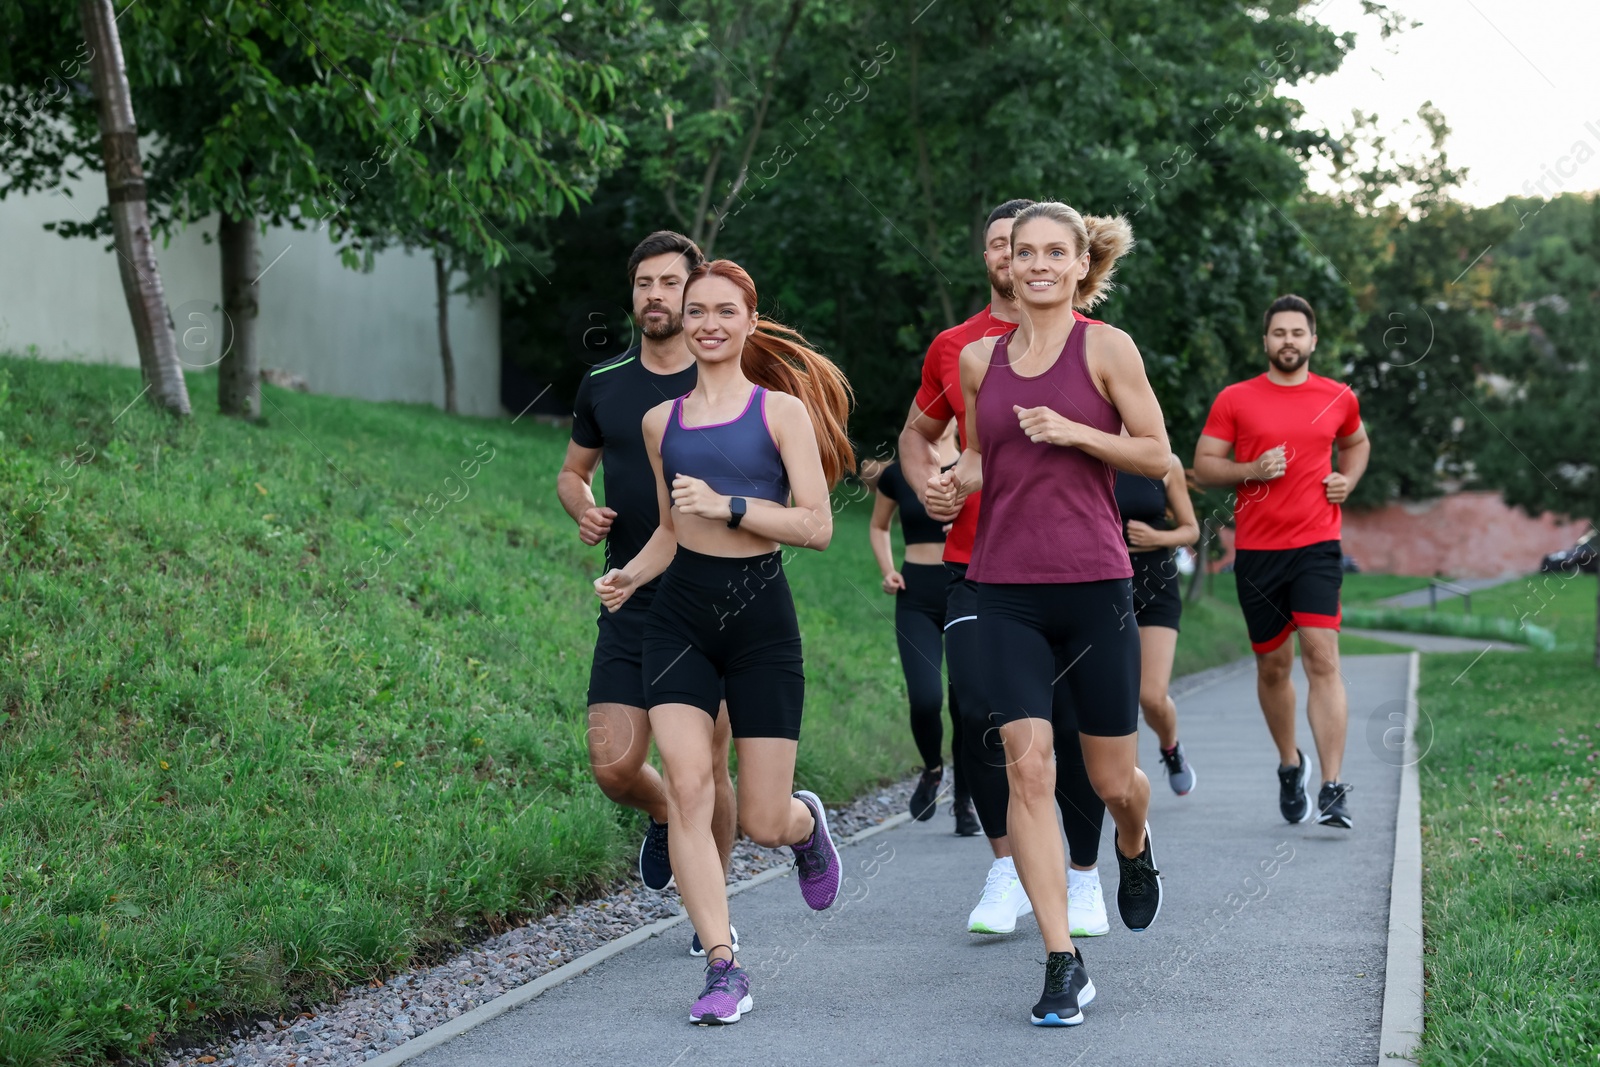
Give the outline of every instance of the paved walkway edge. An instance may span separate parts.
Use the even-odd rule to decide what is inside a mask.
[[[365,1063],[363,1067],[395,1067],[423,1054],[500,1015],[532,1000],[548,990],[591,969],[606,960],[687,920],[685,912],[638,929],[583,955],[535,980],[499,996]],[[911,820],[909,812],[902,812],[845,839],[841,845],[848,847]],[[731,896],[790,874],[792,867],[779,866],[764,871],[754,877],[730,886],[727,893]]]
[[[1394,1062],[1417,1063],[1416,1052],[1423,1028],[1423,937],[1421,884],[1420,807],[1417,740],[1415,736],[1418,714],[1416,698],[1419,681],[1420,653],[1412,651],[1409,663],[1404,757],[1398,806],[1390,902],[1388,943],[1379,1056],[1379,1064]]]

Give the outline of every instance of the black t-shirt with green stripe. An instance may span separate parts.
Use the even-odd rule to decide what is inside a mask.
[[[642,434],[642,418],[652,407],[690,392],[698,381],[695,365],[671,375],[654,374],[642,364],[637,346],[614,359],[597,366],[582,379],[575,405],[571,439],[582,448],[603,449],[602,465],[604,504],[617,512],[606,543],[607,568],[624,566],[640,551],[660,524],[656,481]]]

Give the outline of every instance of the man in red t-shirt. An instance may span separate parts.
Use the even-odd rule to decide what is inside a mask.
[[[1309,372],[1308,363],[1316,344],[1314,311],[1304,299],[1289,294],[1275,300],[1265,314],[1263,339],[1270,366],[1264,375],[1226,387],[1216,398],[1195,451],[1194,469],[1203,485],[1238,488],[1235,506],[1235,572],[1237,592],[1257,659],[1259,701],[1280,757],[1280,811],[1290,823],[1309,821],[1349,829],[1348,786],[1339,781],[1347,727],[1347,698],[1339,665],[1340,590],[1342,581],[1341,507],[1366,469],[1371,447],[1349,386]],[[1296,697],[1291,676],[1294,632],[1299,631],[1302,660],[1309,682],[1307,714],[1322,770],[1322,785],[1314,808],[1307,800],[1311,766],[1296,745]],[[1332,448],[1338,446],[1338,470],[1333,469]]]
[[[943,559],[952,577],[947,600],[945,644],[953,734],[952,743],[958,792],[955,807],[958,834],[970,835],[984,829],[995,855],[980,902],[968,918],[970,932],[1010,933],[1019,917],[1033,910],[1016,874],[1006,833],[1009,789],[999,731],[984,717],[983,668],[975,648],[976,586],[965,580],[977,528],[980,494],[970,495],[957,515],[942,515],[930,508],[930,517],[953,523],[947,535]],[[1014,331],[1020,318],[1010,277],[1010,238],[1015,216],[1033,201],[1017,198],[994,208],[986,223],[983,255],[991,291],[990,304],[966,321],[939,334],[926,352],[920,386],[899,439],[899,459],[905,480],[925,503],[927,483],[939,470],[936,446],[953,418],[965,448],[965,406],[959,374],[959,354],[970,342]],[[1079,773],[1064,775],[1068,794],[1057,792],[1070,849],[1069,910],[1072,937],[1104,935],[1110,930],[1096,866],[1104,807],[1083,770],[1081,752],[1058,749],[1058,759],[1075,762]],[[1080,321],[1096,321],[1074,312]]]

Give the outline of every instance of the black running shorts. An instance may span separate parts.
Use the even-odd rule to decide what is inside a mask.
[[[1182,604],[1174,550],[1168,549],[1147,552],[1129,553],[1133,568],[1132,587],[1135,622],[1139,627],[1158,626],[1179,630]]]
[[[1334,540],[1286,550],[1237,550],[1234,565],[1237,593],[1254,651],[1261,653],[1271,652],[1283,644],[1294,630],[1305,627],[1339,630],[1341,620],[1342,550],[1340,541]]]
[[[1060,584],[977,584],[978,645],[985,672],[985,697],[991,721],[1002,724],[1030,717],[1051,720],[1058,700],[1065,694],[1077,716],[1079,732],[1095,736],[1122,737],[1136,732],[1139,712],[1140,652],[1137,628],[1126,621],[1133,615],[1131,582],[1125,578]]]
[[[650,596],[638,603],[632,598],[614,615],[602,608],[597,622],[598,634],[593,656],[587,699],[589,705],[612,703],[641,708],[646,708],[641,657],[645,623],[655,590],[652,585]]]
[[[784,737],[798,741],[804,698],[804,680],[801,640],[793,601],[778,552],[750,557],[715,557],[693,552],[680,546],[664,575],[645,621],[642,658],[646,708],[672,703],[699,707],[714,718],[725,694],[733,737]]]

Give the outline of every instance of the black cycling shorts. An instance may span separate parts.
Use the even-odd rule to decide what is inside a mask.
[[[751,557],[717,557],[694,552],[680,546],[665,573],[645,621],[642,657],[646,707],[681,703],[701,708],[714,718],[725,695],[733,737],[784,737],[798,741],[804,698],[804,679],[801,640],[793,601],[778,551]]]
[[[641,708],[646,708],[642,664],[642,647],[646,620],[656,589],[652,584],[650,594],[637,603],[631,597],[615,615],[602,608],[597,623],[598,634],[594,650],[587,696],[588,705],[612,703]]]
[[[1168,549],[1146,552],[1130,553],[1130,560],[1133,566],[1132,589],[1135,622],[1139,627],[1160,626],[1178,630],[1182,608],[1179,580],[1174,550]]]
[[[1342,550],[1340,541],[1334,540],[1286,550],[1236,550],[1234,565],[1237,593],[1255,653],[1271,652],[1283,644],[1294,630],[1305,627],[1339,630],[1341,621]]]
[[[1127,624],[1133,613],[1131,582],[1127,579],[1055,584],[977,584],[978,645],[985,672],[985,695],[990,718],[999,725],[1029,717],[1051,720],[1062,686],[1077,716],[1079,732],[1095,736],[1122,737],[1136,732],[1139,712],[1140,648],[1136,626]]]

